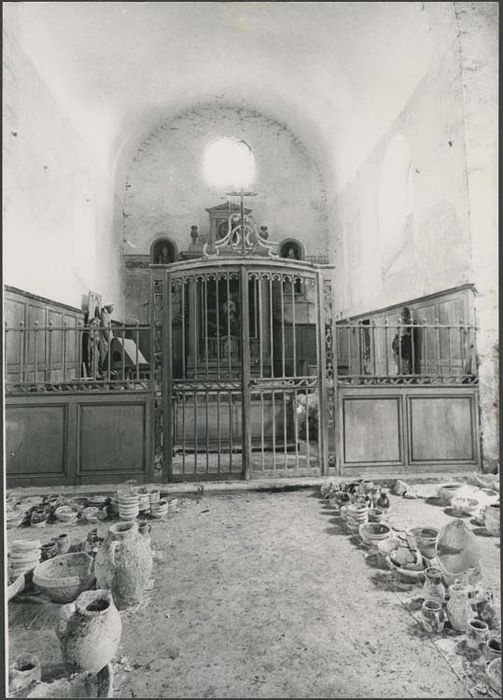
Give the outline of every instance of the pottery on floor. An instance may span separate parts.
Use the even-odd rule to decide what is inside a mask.
[[[482,654],[485,646],[489,638],[489,630],[486,623],[477,619],[470,619],[468,622],[466,632],[466,646],[473,651]]]
[[[443,631],[446,619],[446,616],[441,603],[437,600],[430,600],[426,599],[423,603],[421,610],[422,625],[425,631],[438,633]]]
[[[454,583],[449,589],[450,597],[446,607],[449,623],[454,630],[461,632],[466,632],[469,620],[473,618],[473,612],[469,600],[469,588],[459,583]]]
[[[96,579],[92,570],[93,560],[86,552],[78,552],[59,555],[40,564],[34,569],[33,582],[45,591],[52,601],[60,603],[68,603],[76,599],[78,595],[91,587]]]
[[[487,532],[493,536],[499,537],[501,533],[500,532],[500,506],[499,501],[498,503],[487,505],[483,512],[484,516],[484,522]]]
[[[54,515],[60,522],[68,523],[70,524],[76,522],[79,511],[78,508],[72,506],[68,506],[64,505],[66,506],[61,506],[55,510]]]
[[[10,694],[22,691],[33,682],[40,681],[41,675],[41,665],[38,657],[30,654],[20,654],[9,667],[9,690]]]
[[[41,561],[45,561],[58,555],[58,547],[57,543],[55,539],[54,539],[47,543],[41,546]]]
[[[359,530],[360,537],[365,544],[376,547],[378,542],[388,539],[391,534],[391,527],[385,524],[368,522],[360,525]]]
[[[75,602],[64,605],[61,609],[56,632],[59,639],[64,663],[68,670],[97,672],[111,661],[119,645],[121,636],[122,626],[120,614],[115,606],[111,592],[107,590],[99,589],[82,593]]]
[[[32,684],[27,690],[28,692],[21,697],[34,698],[109,698],[113,697],[113,674],[112,667],[109,663],[96,673],[94,672],[84,672],[73,674],[66,678],[60,678],[50,682],[40,682]]]
[[[413,537],[415,544],[423,556],[429,559],[433,559],[435,556],[435,551],[436,541],[439,533],[438,529],[430,527],[417,527],[409,530],[408,533]]]
[[[57,545],[59,554],[65,554],[69,552],[71,546],[71,542],[68,534],[64,533],[58,536],[56,542],[57,540]]]
[[[460,578],[470,570],[480,569],[480,545],[476,536],[463,519],[451,519],[449,523],[441,529],[437,538],[435,549],[435,555],[446,582],[450,585]]]
[[[152,553],[150,545],[150,534],[146,531],[140,532],[137,522],[115,523],[109,529],[104,541],[96,555],[95,564],[95,570],[98,586],[112,591],[115,604],[120,610],[141,601],[149,581],[152,569]]]
[[[40,561],[41,555],[41,545],[40,540],[18,540],[11,543],[9,550],[9,574],[14,578],[35,568]]]
[[[501,657],[499,657],[490,662],[487,667],[486,672],[486,678],[492,690],[494,690],[501,697]]]
[[[164,499],[160,499],[159,501],[153,503],[151,507],[151,513],[152,517],[158,519],[162,519],[168,515],[169,509],[169,505],[168,501]]]
[[[477,510],[480,504],[478,500],[473,498],[457,496],[451,499],[451,505],[453,509],[455,514],[464,515],[473,515]]]
[[[446,591],[442,581],[442,574],[441,570],[435,567],[429,567],[424,570],[424,575],[425,579],[421,593],[425,601],[426,600],[434,600],[442,605],[445,601]]]
[[[445,506],[450,506],[453,498],[459,495],[460,490],[463,488],[463,485],[458,483],[447,483],[439,486],[437,491],[437,495],[440,500],[441,504]]]
[[[497,637],[489,637],[483,648],[483,653],[487,661],[490,662],[494,659],[501,657],[501,638]]]

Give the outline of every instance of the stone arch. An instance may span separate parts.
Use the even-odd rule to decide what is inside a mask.
[[[298,260],[305,260],[305,253],[304,246],[296,239],[292,238],[289,238],[282,240],[278,247],[279,256],[283,258],[292,258]]]
[[[163,236],[155,239],[152,243],[150,249],[150,262],[154,264],[171,264],[179,259],[177,244],[168,237]],[[163,251],[167,248],[167,252]]]

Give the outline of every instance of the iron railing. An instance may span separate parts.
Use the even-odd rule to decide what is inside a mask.
[[[399,320],[395,323],[367,320],[337,322],[335,326],[338,383],[346,384],[394,384],[398,383],[431,384],[442,384],[477,383],[476,327],[463,321],[455,324],[432,323],[424,320],[405,323]]]
[[[149,388],[150,373],[151,326],[137,324],[133,325],[119,324],[103,327],[96,318],[96,323],[68,325],[37,325],[27,327],[22,323],[17,326],[4,325],[6,393],[61,391],[82,391],[145,390]]]

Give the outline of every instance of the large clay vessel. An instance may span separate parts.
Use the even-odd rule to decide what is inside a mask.
[[[150,578],[152,569],[152,556],[149,531],[144,530],[140,534],[137,521],[113,524],[109,529],[107,535],[96,556],[95,563],[95,573],[97,580],[97,585],[112,591],[114,602],[119,609],[123,609],[141,601]]]
[[[460,632],[466,632],[469,620],[473,618],[473,611],[469,602],[469,591],[467,587],[455,582],[449,589],[450,597],[446,607],[448,618],[452,628]]]
[[[484,521],[485,527],[488,533],[494,536],[499,537],[501,533],[500,528],[500,503],[492,504],[486,506],[484,512]]]
[[[60,641],[63,659],[68,670],[73,672],[82,671],[97,672],[111,661],[116,651],[120,641],[122,625],[120,615],[115,605],[110,591],[100,589],[92,591],[86,591],[81,594],[74,603],[68,603],[62,607],[56,633]]]

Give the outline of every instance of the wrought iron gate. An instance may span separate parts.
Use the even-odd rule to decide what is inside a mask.
[[[168,481],[179,481],[317,475],[325,472],[328,459],[327,375],[325,349],[324,298],[319,269],[308,263],[291,263],[277,258],[238,258],[234,256],[177,263],[155,271],[152,302],[154,311],[153,336],[155,378],[157,383],[155,440],[158,460],[162,462]]]

